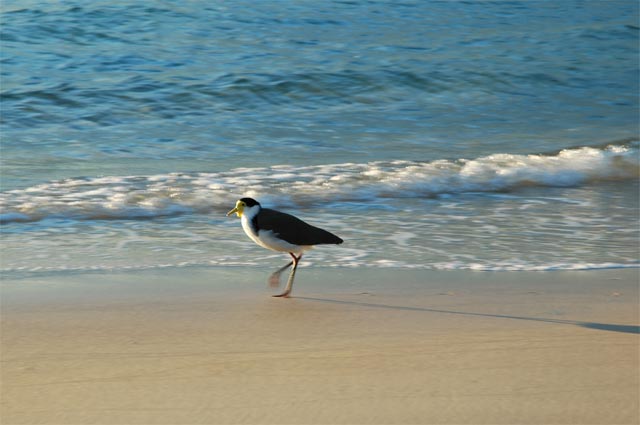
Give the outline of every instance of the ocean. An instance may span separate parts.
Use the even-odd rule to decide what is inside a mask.
[[[4,0],[1,6],[1,164],[0,197],[2,232],[0,264],[2,275],[15,278],[56,273],[234,266],[270,270],[289,260],[286,255],[261,249],[245,236],[237,219],[225,216],[239,197],[252,196],[265,206],[286,211],[343,237],[344,245],[319,247],[306,254],[301,266],[498,271],[542,271],[640,267],[639,172],[639,8],[637,0],[591,1],[270,1],[18,1]]]

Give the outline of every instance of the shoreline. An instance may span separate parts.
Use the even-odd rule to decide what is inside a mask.
[[[27,278],[0,282],[2,331],[2,424],[46,423],[86,424],[305,423],[459,423],[604,423],[617,424],[636,423],[639,418],[638,269],[561,272],[440,272],[391,269],[363,270],[310,267],[299,270],[292,299],[273,299],[265,282],[269,272],[261,268],[198,268]]]

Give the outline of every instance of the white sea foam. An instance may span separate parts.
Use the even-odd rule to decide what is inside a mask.
[[[147,218],[192,213],[201,213],[228,208],[238,196],[251,196],[273,206],[325,203],[348,200],[366,202],[381,198],[423,197],[470,192],[502,192],[524,186],[560,187],[574,186],[597,181],[638,178],[638,142],[625,145],[614,145],[603,148],[584,147],[564,150],[554,155],[518,155],[501,153],[475,159],[441,160],[430,162],[408,161],[381,161],[366,163],[333,164],[302,167],[279,165],[267,168],[240,168],[220,173],[169,174],[148,176],[116,176],[69,179],[50,182],[27,188],[7,191],[0,195],[0,222],[9,223],[41,220],[47,218],[80,219],[116,219]]]
[[[448,263],[437,263],[432,265],[429,269],[442,270],[459,270],[482,271],[507,272],[512,271],[530,271],[534,272],[557,271],[575,271],[598,270],[611,269],[634,268],[640,268],[640,263],[614,263],[610,262],[600,263],[583,263],[579,262],[573,263],[552,263],[540,264],[521,262],[475,263],[454,262]]]
[[[429,270],[448,271],[463,270],[483,272],[542,272],[565,271],[580,271],[618,269],[640,269],[640,263],[566,263],[532,264],[525,263],[509,264],[488,264],[455,262],[430,264],[408,263],[397,260],[388,260],[382,259],[371,262],[363,261],[356,261],[352,260],[326,264],[317,264],[317,266],[326,267],[355,268],[399,268],[417,270]],[[78,266],[57,265],[53,266],[23,266],[6,268],[1,271],[6,274],[26,275],[36,273],[72,273],[137,271],[170,268],[201,267],[258,267],[263,270],[268,262],[259,259],[251,261],[222,257],[216,259],[197,261],[184,261],[172,263],[113,265],[109,264],[97,264]],[[306,261],[300,265],[304,268],[316,265],[311,261]]]

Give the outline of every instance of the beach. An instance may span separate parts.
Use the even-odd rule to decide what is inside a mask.
[[[300,268],[292,299],[274,299],[264,281],[269,273],[257,267],[175,268],[135,272],[60,274],[5,279],[2,283],[2,401],[0,417],[3,424],[527,424],[636,424],[639,419],[638,269],[618,269],[593,271],[523,272],[417,271],[402,269],[350,269],[314,267]]]
[[[94,2],[64,1],[2,2],[0,162],[0,423],[73,425],[238,424],[639,424],[640,115],[639,1],[355,1]],[[319,246],[303,256],[290,300],[271,297],[279,291],[266,285],[269,274],[291,259],[286,253],[264,250],[245,235],[239,219],[225,215],[245,196],[339,236],[344,244]]]

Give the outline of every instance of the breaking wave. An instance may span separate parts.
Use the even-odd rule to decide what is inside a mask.
[[[552,154],[519,155],[499,153],[474,159],[442,160],[428,162],[412,161],[387,161],[335,164],[301,167],[280,165],[264,168],[240,168],[218,173],[175,173],[147,176],[117,176],[67,179],[4,192],[0,196],[0,223],[31,222],[52,218],[78,220],[149,219],[157,217],[225,211],[241,196],[254,197],[272,206],[307,205],[345,201],[367,202],[379,198],[430,197],[446,194],[511,191],[526,186],[549,187],[568,187],[603,181],[636,179],[639,174],[638,155],[640,144],[636,141],[599,148],[581,147],[568,149]]]

